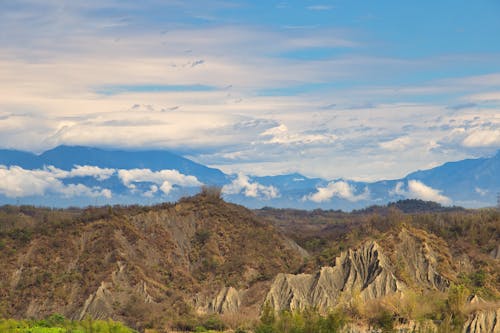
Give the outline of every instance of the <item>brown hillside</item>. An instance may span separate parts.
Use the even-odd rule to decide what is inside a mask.
[[[84,211],[51,211],[25,207],[24,208],[8,207],[2,211],[0,259],[3,264],[0,272],[1,315],[18,318],[43,317],[52,313],[61,313],[68,317],[79,319],[89,315],[94,318],[108,318],[124,321],[135,327],[156,326],[169,326],[196,317],[196,313],[208,308],[210,302],[224,286],[245,289],[271,279],[279,272],[292,272],[300,266],[302,258],[296,246],[278,232],[272,225],[259,221],[252,212],[242,207],[226,203],[215,196],[206,193],[181,201],[178,204],[166,204],[152,208],[118,208],[89,209]],[[262,292],[253,296],[253,303],[259,303],[265,295]],[[252,304],[252,297],[247,297],[247,304],[244,305],[258,307],[260,304]]]

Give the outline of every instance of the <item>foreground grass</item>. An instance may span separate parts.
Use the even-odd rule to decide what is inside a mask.
[[[93,320],[89,318],[79,321],[73,321],[65,319],[63,316],[55,314],[43,320],[26,320],[0,319],[0,332],[5,333],[136,333],[136,331],[125,326],[121,323],[110,320],[105,321],[101,320]]]

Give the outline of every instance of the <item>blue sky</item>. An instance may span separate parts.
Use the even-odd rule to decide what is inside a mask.
[[[61,144],[71,144],[142,149],[159,148],[180,152],[202,163],[218,167],[226,171],[260,175],[299,172],[309,176],[371,180],[400,177],[413,170],[428,168],[447,161],[493,154],[500,146],[500,1],[420,1],[411,3],[398,1],[189,1],[165,0],[127,1],[107,0],[73,1],[0,1],[0,141],[3,147],[39,152]]]

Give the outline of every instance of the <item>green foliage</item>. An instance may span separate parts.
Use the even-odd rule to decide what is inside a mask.
[[[394,331],[394,321],[393,314],[386,310],[384,310],[375,318],[373,323],[376,327],[380,328],[383,333],[390,333]]]
[[[203,245],[210,239],[211,233],[210,231],[205,229],[201,229],[201,230],[196,231],[195,236],[195,240],[197,244],[202,245]]]
[[[72,321],[65,319],[61,314],[54,314],[42,320],[26,320],[0,319],[0,332],[5,333],[136,333],[136,331],[123,325],[121,323],[110,320],[106,321],[100,320],[94,320],[87,318],[82,321]]]
[[[223,321],[221,320],[219,316],[215,315],[209,315],[203,322],[203,327],[207,328],[209,330],[216,330],[221,331],[225,329],[225,325]]]
[[[260,323],[255,329],[255,333],[334,333],[339,332],[345,325],[347,321],[346,315],[341,311],[332,311],[326,315],[322,315],[317,311],[313,309],[306,309],[302,311],[297,311],[293,312],[287,311],[283,311],[276,315],[270,306],[267,303],[263,308],[262,314],[260,319]]]

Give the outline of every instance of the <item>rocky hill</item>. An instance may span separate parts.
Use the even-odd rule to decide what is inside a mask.
[[[198,325],[208,328],[242,328],[259,330],[266,325],[267,332],[281,332],[288,313],[305,318],[294,323],[312,322],[317,318],[332,318],[343,325],[343,332],[375,332],[380,329],[421,330],[432,332],[499,332],[498,317],[500,294],[500,266],[497,255],[500,237],[500,213],[493,210],[460,210],[407,214],[394,207],[350,213],[335,211],[305,211],[266,209],[254,211],[222,201],[216,188],[207,188],[200,194],[177,202],[150,207],[128,206],[57,210],[24,206],[5,206],[0,208],[0,317],[41,318],[56,313],[75,320],[87,318],[120,320],[137,329],[154,328],[158,330],[195,330]],[[319,317],[311,316],[311,309],[316,309]]]
[[[254,316],[258,315],[259,306],[256,302],[265,289],[262,285],[280,272],[295,271],[303,260],[298,247],[268,224],[260,222],[251,212],[240,206],[225,203],[216,196],[207,193],[170,205],[164,205],[151,208],[112,208],[82,211],[69,216],[71,212],[9,207],[10,213],[3,210],[1,246],[0,294],[2,315],[20,318],[40,317],[58,312],[69,318],[80,319],[87,316],[125,321],[135,327],[185,325],[199,313],[212,310],[220,312],[225,308],[216,306],[212,301],[225,287],[248,289],[247,303],[242,306],[254,307]],[[6,223],[14,217],[17,223]]]

